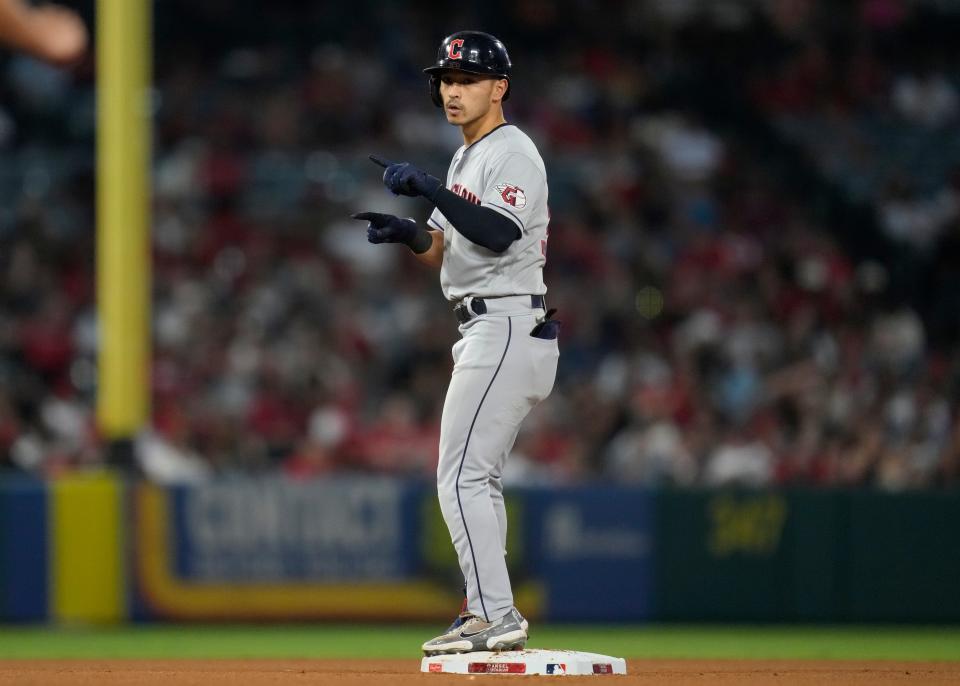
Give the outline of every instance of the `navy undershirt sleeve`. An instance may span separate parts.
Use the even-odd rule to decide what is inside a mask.
[[[512,243],[520,237],[522,231],[513,221],[492,209],[476,205],[443,187],[435,196],[434,203],[448,221],[463,235],[472,242],[498,253],[506,251]]]

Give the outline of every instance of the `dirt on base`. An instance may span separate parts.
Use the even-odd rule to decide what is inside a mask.
[[[558,683],[556,677],[542,676],[421,674],[419,659],[401,660],[18,660],[0,661],[0,684],[53,686],[63,684],[86,686],[134,685],[139,686],[232,686],[299,685],[450,686],[487,681],[518,680],[523,684],[600,684],[610,682],[624,686],[670,684],[805,684],[834,685],[902,682],[960,685],[960,662],[813,661],[669,660],[628,660],[628,675],[602,676],[564,676]]]

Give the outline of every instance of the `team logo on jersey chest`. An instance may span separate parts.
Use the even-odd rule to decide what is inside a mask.
[[[524,191],[520,188],[514,185],[508,184],[500,184],[495,187],[505,202],[513,206],[518,209],[522,209],[526,204],[526,199]]]

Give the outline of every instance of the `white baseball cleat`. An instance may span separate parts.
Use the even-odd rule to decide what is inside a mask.
[[[497,651],[521,649],[525,646],[528,636],[528,623],[516,609],[512,608],[507,615],[491,622],[487,622],[476,616],[465,617],[463,623],[444,634],[424,643],[422,649],[426,656],[483,651]]]

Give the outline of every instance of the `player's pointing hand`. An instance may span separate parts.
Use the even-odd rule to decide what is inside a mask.
[[[367,234],[369,243],[405,243],[414,253],[421,254],[430,248],[433,240],[429,233],[417,225],[412,219],[400,218],[390,214],[371,212],[362,212],[351,215],[355,219],[368,221]]]
[[[383,176],[383,184],[395,195],[403,195],[411,197],[423,196],[432,201],[442,187],[441,181],[407,162],[392,163],[376,155],[370,155],[369,159],[385,169]]]
[[[408,243],[416,233],[416,223],[409,219],[403,219],[390,214],[371,212],[363,212],[350,215],[355,219],[368,221],[367,233],[369,243],[389,243],[393,242]]]

